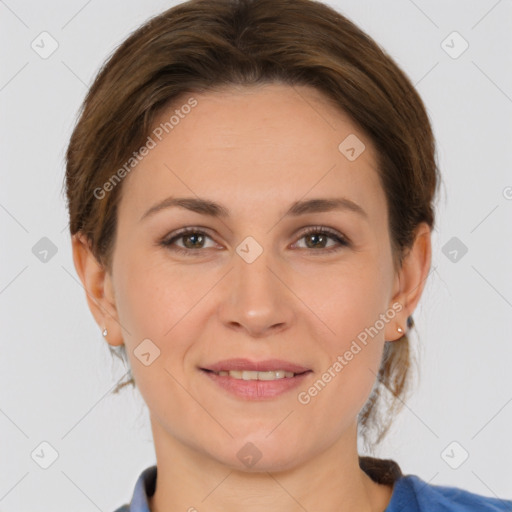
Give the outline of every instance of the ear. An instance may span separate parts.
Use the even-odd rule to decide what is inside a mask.
[[[113,346],[123,345],[123,340],[121,330],[117,314],[114,291],[111,276],[93,254],[90,247],[90,242],[83,234],[79,233],[72,236],[72,241],[73,259],[75,268],[85,290],[89,308],[102,332],[106,327],[108,332],[106,338],[107,342]]]
[[[414,311],[420,299],[430,270],[431,262],[431,230],[429,225],[423,222],[417,228],[413,245],[404,257],[401,268],[395,278],[395,283],[393,295],[390,307],[394,304],[399,304],[403,307],[396,315],[396,321],[386,324],[385,340],[394,341],[398,339],[407,332],[407,319]],[[398,326],[403,329],[402,334],[397,330]]]

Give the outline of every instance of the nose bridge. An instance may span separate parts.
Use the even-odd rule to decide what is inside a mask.
[[[252,303],[255,308],[262,311],[266,308],[271,308],[276,296],[279,292],[276,288],[277,283],[275,277],[270,270],[275,264],[275,259],[271,248],[264,248],[250,236],[236,248],[235,267],[235,289],[233,290],[238,297],[238,301],[243,301],[248,305]]]
[[[262,294],[270,294],[269,300],[273,295],[273,289],[276,283],[274,282],[275,278],[270,270],[275,264],[275,257],[273,257],[272,249],[263,247],[252,239],[242,242],[236,249],[237,254],[235,258],[235,277],[238,281],[237,286],[242,286],[253,289],[252,297]]]
[[[233,262],[234,267],[230,275],[228,292],[222,310],[222,320],[232,325],[241,326],[250,331],[252,335],[263,334],[269,329],[288,324],[291,320],[292,305],[285,286],[275,275],[279,266],[272,250],[264,248],[253,237],[247,237],[236,249]]]

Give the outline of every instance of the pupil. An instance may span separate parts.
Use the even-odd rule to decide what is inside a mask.
[[[320,240],[321,241],[324,237],[324,235],[318,235],[312,234],[314,235],[309,235],[309,238],[312,239]],[[318,245],[315,243],[313,243],[313,247],[315,247]]]
[[[202,235],[192,234],[188,234],[190,235],[186,235],[185,240],[193,239],[201,239],[203,238]],[[189,246],[193,248],[195,247],[195,245],[193,241],[192,244],[185,243],[185,244],[188,248]]]

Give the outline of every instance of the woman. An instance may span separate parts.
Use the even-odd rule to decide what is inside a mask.
[[[409,360],[408,333],[430,269],[435,196],[438,183],[434,138],[423,103],[406,76],[375,42],[344,17],[323,4],[304,0],[193,0],[171,8],[133,33],[108,60],[90,89],[68,147],[66,182],[75,267],[87,291],[88,304],[109,345],[128,357],[133,376],[127,383],[136,384],[149,408],[157,463],[140,474],[131,502],[116,511],[215,510],[334,510],[339,511],[512,510],[512,502],[428,484],[415,475],[403,475],[396,461],[358,456],[357,439],[381,441],[388,427],[378,409],[397,410],[407,383]],[[395,401],[381,404],[387,389]]]

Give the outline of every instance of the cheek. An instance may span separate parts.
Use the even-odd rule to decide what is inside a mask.
[[[353,405],[357,407],[360,400],[370,392],[380,365],[385,339],[384,335],[386,322],[381,319],[386,317],[387,300],[386,277],[380,274],[378,267],[373,267],[367,264],[362,268],[344,272],[333,272],[325,281],[325,285],[309,295],[315,297],[312,301],[318,315],[329,328],[329,335],[314,337],[323,344],[322,348],[328,356],[323,371],[327,372],[325,379],[333,383],[332,387],[343,393],[343,390],[350,389],[351,397],[344,397],[345,400],[353,401]],[[323,327],[321,332],[327,332]]]
[[[139,254],[132,250],[125,250],[125,254],[131,255],[118,263],[116,287],[117,292],[116,296],[120,318],[126,324],[132,344],[140,338],[149,338],[153,336],[156,340],[162,338],[185,313],[191,306],[184,291],[190,289],[184,281],[177,267],[163,266],[160,262],[152,263],[151,258],[145,257],[143,253]]]
[[[190,289],[180,280],[179,274],[157,265],[152,266],[143,261],[138,261],[135,257],[118,265],[117,301],[120,324],[124,327],[123,336],[133,376],[139,390],[151,413],[162,420],[166,413],[171,417],[189,406],[190,396],[185,393],[179,383],[184,382],[183,371],[183,362],[188,349],[187,340],[194,338],[194,332],[187,331],[188,337],[183,335],[183,329],[187,329],[189,314],[198,299],[197,293],[183,293]]]
[[[389,293],[387,286],[388,279],[378,266],[372,266],[371,262],[365,261],[357,262],[353,261],[345,266],[333,267],[327,270],[318,270],[310,279],[300,284],[303,296],[307,298],[308,305],[317,315],[328,326],[335,344],[339,343],[342,349],[343,344],[355,338],[367,328],[373,326],[381,314],[385,312],[387,298]]]
[[[144,381],[153,379],[165,353],[162,342],[162,334],[172,327],[172,314],[173,308],[168,303],[170,291],[143,262],[138,261],[134,253],[124,252],[131,256],[117,262],[115,279],[116,299],[116,305],[119,322],[122,327],[122,336],[130,362],[132,373],[139,388],[144,388]]]
[[[119,320],[124,329],[123,336],[135,379],[141,388],[145,380],[164,379],[160,384],[169,386],[170,372],[178,378],[183,372],[183,364],[193,339],[199,339],[202,324],[196,316],[201,310],[200,300],[212,286],[210,280],[190,272],[182,273],[177,266],[173,266],[166,262],[151,263],[150,258],[142,258],[130,252],[125,252],[131,257],[119,262],[117,268],[116,297]],[[138,357],[143,349],[154,357],[153,353],[157,355],[150,367],[144,366]],[[151,386],[156,386],[156,381]]]

